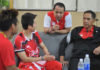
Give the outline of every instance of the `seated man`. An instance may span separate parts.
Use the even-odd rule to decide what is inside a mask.
[[[36,24],[35,23],[34,18],[35,20],[36,15],[29,13],[24,13],[26,14],[22,15],[22,19],[21,19],[23,30],[23,31],[18,34],[15,39],[15,51],[18,56],[20,60],[19,67],[20,69],[29,70],[62,70],[62,64],[59,62],[55,60],[55,56],[51,55],[46,47],[43,42],[38,33],[35,29]],[[45,54],[44,56],[39,56],[39,48],[40,46]]]
[[[50,11],[45,15],[44,22],[44,32],[47,33],[59,33],[64,34],[69,32],[72,25],[72,23],[71,14],[69,12],[65,12],[65,5],[62,3],[59,2],[55,4],[53,10],[54,11]]]
[[[84,58],[85,56],[85,54],[89,54],[90,58],[90,70],[99,70],[100,68],[100,27],[98,27],[94,25],[93,25],[96,20],[96,15],[93,11],[89,10],[87,11],[85,11],[83,15],[83,26],[77,27],[74,29],[73,29],[71,33],[71,37],[69,38],[71,38],[70,43],[73,43],[74,45],[72,51],[72,55],[69,62],[69,68],[67,69],[72,70],[77,70],[78,62],[79,62],[79,58]],[[61,46],[59,50],[61,51],[59,51],[60,53],[60,60],[64,61],[64,57],[63,59],[65,53],[64,52],[64,51],[66,47],[67,46]]]

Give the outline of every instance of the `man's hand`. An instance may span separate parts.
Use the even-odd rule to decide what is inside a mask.
[[[69,64],[69,62],[64,60],[64,56],[60,56],[60,64],[61,62],[63,66]]]
[[[55,60],[55,56],[51,55],[45,55],[43,56],[44,60],[48,61]]]
[[[54,25],[53,28],[54,32],[56,30],[59,30],[59,25]]]
[[[69,64],[69,62],[67,61],[60,61],[60,64],[61,62],[63,66]]]
[[[55,33],[55,31],[49,31],[50,35],[51,34]]]
[[[95,55],[99,55],[100,53],[100,46],[96,48],[95,48],[93,52]]]
[[[49,33],[51,34],[55,33],[54,29],[50,28],[49,29]]]

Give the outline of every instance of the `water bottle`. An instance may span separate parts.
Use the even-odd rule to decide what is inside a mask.
[[[84,70],[84,66],[83,59],[81,57],[79,60],[78,66],[78,70]]]
[[[86,54],[84,60],[84,70],[90,70],[90,59],[88,54]]]

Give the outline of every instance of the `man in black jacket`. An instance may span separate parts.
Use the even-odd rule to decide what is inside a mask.
[[[84,58],[85,56],[85,54],[89,54],[90,58],[90,70],[100,70],[100,27],[97,27],[93,25],[96,20],[96,15],[93,11],[89,10],[87,11],[85,11],[83,15],[83,26],[77,27],[76,28],[72,30],[70,38],[72,38],[69,40],[71,41],[69,42],[74,44],[72,52],[73,53],[71,57],[69,62],[69,66],[68,70],[77,70],[78,62],[79,62],[79,58]],[[60,60],[61,61],[65,61],[63,60],[65,53],[65,51],[64,53],[66,46],[61,46],[59,50]],[[65,44],[68,45],[68,44],[69,43]]]

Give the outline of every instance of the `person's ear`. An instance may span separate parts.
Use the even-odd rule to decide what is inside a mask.
[[[12,31],[15,27],[15,26],[13,23],[11,27],[12,29]]]
[[[92,22],[94,23],[96,20],[97,19],[93,19]]]
[[[34,22],[33,27],[36,27],[36,23],[35,24]]]
[[[30,25],[28,25],[27,29],[30,29]]]
[[[11,32],[12,31],[15,29],[15,25],[13,23],[10,28]]]

